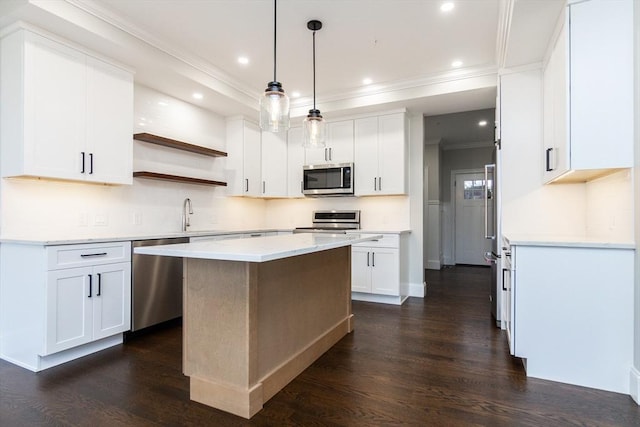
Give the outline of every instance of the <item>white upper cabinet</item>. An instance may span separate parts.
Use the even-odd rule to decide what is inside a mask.
[[[548,182],[557,178],[563,182],[584,181],[595,178],[615,169],[633,167],[633,5],[631,0],[610,1],[604,0],[591,0],[572,4],[568,7],[563,27],[555,43],[548,62],[544,70],[544,147],[543,151],[544,181]]]
[[[315,149],[305,149],[305,165],[324,164],[350,163],[354,161],[354,120],[345,120],[343,121],[333,122],[327,123],[327,143],[325,148]]]
[[[355,143],[354,147],[355,155],[354,165],[355,171],[355,192],[357,196],[368,195],[392,195],[407,194],[407,151],[408,141],[406,129],[406,118],[404,112],[385,115],[355,120]]]
[[[227,168],[227,194],[237,196],[248,196],[259,197],[262,195],[261,150],[261,130],[257,125],[244,119],[234,119],[227,122],[227,150],[228,156],[226,160]]]
[[[52,39],[25,29],[16,29],[1,40],[0,65],[1,104],[13,106],[0,111],[0,138],[2,146],[2,173],[4,177],[26,176],[122,184],[132,184],[133,77],[130,72],[100,60]]]
[[[277,133],[262,131],[262,154],[261,158],[262,172],[262,197],[286,197],[288,188],[287,177],[287,133],[282,132]]]
[[[302,127],[296,127],[290,129],[288,132],[287,151],[287,163],[288,181],[287,195],[290,197],[303,197],[303,168],[305,160],[305,151],[302,142]]]

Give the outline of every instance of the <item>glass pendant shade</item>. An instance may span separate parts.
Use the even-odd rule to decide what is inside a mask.
[[[304,120],[303,123],[303,146],[307,148],[324,148],[326,145],[326,124],[319,110],[312,109]]]
[[[270,83],[260,99],[260,126],[262,130],[273,132],[283,132],[288,130],[290,126],[289,105],[289,99],[283,90],[280,83],[275,81]]]

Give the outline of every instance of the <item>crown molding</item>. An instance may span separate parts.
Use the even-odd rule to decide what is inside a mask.
[[[498,68],[504,68],[506,64],[511,26],[513,18],[513,13],[515,5],[515,0],[499,0],[498,25],[496,47],[496,59]]]

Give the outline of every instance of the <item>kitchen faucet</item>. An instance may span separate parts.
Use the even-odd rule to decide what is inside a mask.
[[[193,214],[192,204],[190,199],[186,198],[183,203],[182,225],[182,231],[187,231],[187,229],[190,225],[190,221],[189,214]]]

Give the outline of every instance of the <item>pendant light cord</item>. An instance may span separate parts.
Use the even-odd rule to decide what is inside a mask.
[[[313,39],[313,109],[316,110],[316,56],[315,39],[316,31],[313,31],[313,35],[312,33]]]
[[[276,78],[276,43],[277,23],[277,0],[274,0],[274,75],[273,82],[277,81]]]

